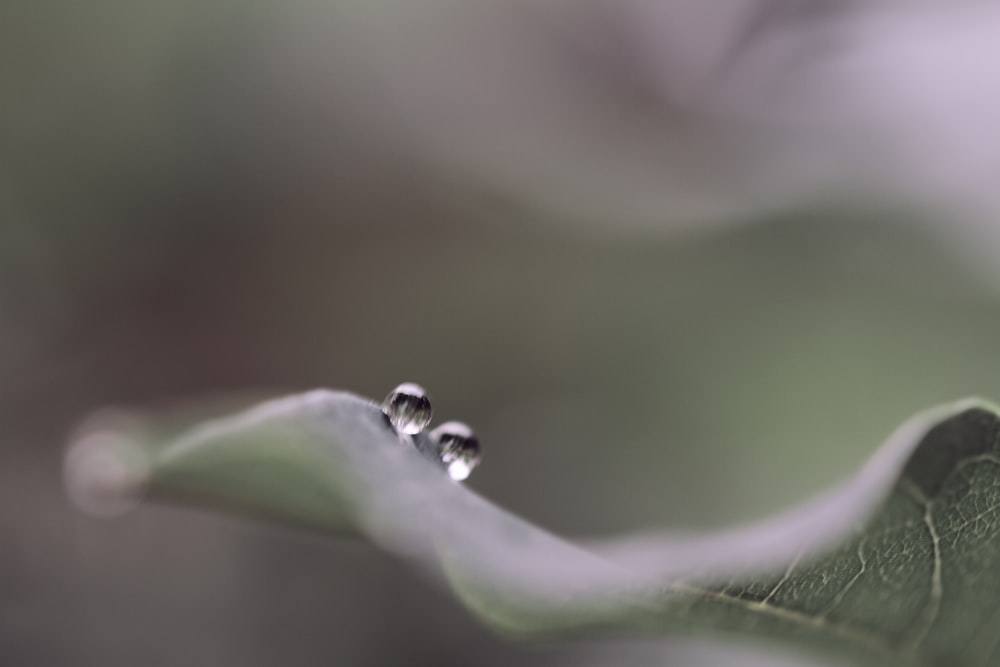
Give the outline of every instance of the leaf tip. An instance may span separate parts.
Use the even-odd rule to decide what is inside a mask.
[[[138,424],[126,415],[116,411],[105,411],[89,419],[71,440],[64,458],[63,473],[66,492],[75,506],[86,513],[97,516],[115,516],[130,510],[138,503],[148,482],[150,473],[150,461],[147,453],[134,436],[138,429]]]

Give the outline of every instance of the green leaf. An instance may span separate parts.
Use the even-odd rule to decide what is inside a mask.
[[[972,400],[932,410],[905,423],[852,480],[827,495],[770,521],[722,533],[688,537],[652,536],[631,538],[587,547],[566,541],[498,508],[448,477],[431,455],[426,435],[416,436],[414,447],[400,441],[375,404],[349,394],[317,391],[268,402],[228,418],[206,422],[159,446],[141,431],[105,424],[92,428],[69,453],[66,472],[71,494],[85,507],[121,506],[122,495],[140,488],[150,498],[224,507],[328,531],[357,534],[443,578],[472,612],[504,633],[525,637],[560,635],[698,633],[738,634],[811,647],[870,665],[1000,665],[1000,421],[994,408]]]

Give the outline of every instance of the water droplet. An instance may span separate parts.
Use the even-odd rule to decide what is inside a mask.
[[[441,425],[431,432],[431,438],[436,442],[441,460],[446,467],[451,478],[458,481],[466,479],[474,468],[481,462],[481,448],[478,440],[471,429],[466,424],[452,421]]]
[[[426,392],[421,386],[413,383],[403,383],[390,392],[383,403],[382,410],[395,430],[400,434],[415,435],[423,431],[430,422],[432,417],[432,407]]]

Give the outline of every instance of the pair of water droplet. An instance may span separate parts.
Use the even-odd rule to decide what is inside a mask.
[[[463,422],[449,421],[432,430],[428,435],[435,446],[437,453],[451,478],[458,481],[465,480],[481,460],[481,448],[478,440],[471,429]],[[432,416],[432,407],[426,391],[419,385],[412,383],[403,383],[388,394],[382,405],[383,412],[397,433],[409,436],[419,435],[430,424]]]

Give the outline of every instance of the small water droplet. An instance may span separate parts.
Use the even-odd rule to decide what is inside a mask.
[[[441,460],[446,467],[451,478],[458,481],[466,479],[474,468],[481,462],[481,449],[480,444],[470,427],[463,423],[453,421],[441,425],[433,430],[430,435],[437,445]]]
[[[395,430],[400,434],[413,435],[421,433],[431,421],[432,415],[432,407],[426,391],[419,385],[412,383],[402,383],[388,394],[382,405],[382,410]]]

